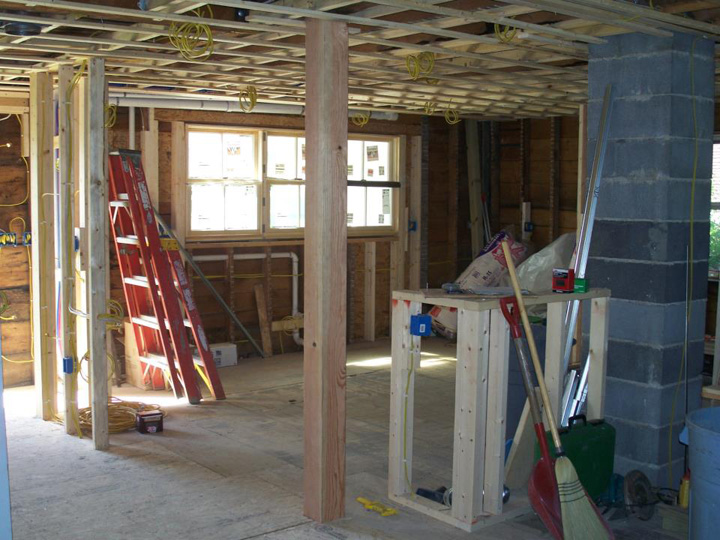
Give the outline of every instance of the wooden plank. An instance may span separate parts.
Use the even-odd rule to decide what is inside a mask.
[[[395,207],[397,211],[396,219],[398,234],[397,240],[391,240],[390,253],[390,294],[394,290],[399,290],[406,287],[405,276],[406,251],[408,250],[408,209],[406,205],[407,177],[407,137],[402,135],[399,139],[398,160],[399,165],[398,176],[398,180],[401,184],[401,188],[395,191],[398,199]]]
[[[187,198],[188,189],[186,184],[187,176],[187,142],[185,124],[180,121],[173,121],[171,127],[171,226],[178,240],[184,244],[188,227],[187,221],[190,210],[188,204]]]
[[[499,309],[495,309],[490,312],[490,348],[488,372],[488,385],[486,419],[485,462],[484,493],[483,508],[484,512],[493,515],[500,515],[503,510],[503,503],[502,498],[504,479],[504,467],[506,432],[507,396],[509,369],[509,329],[503,316]]]
[[[106,327],[105,322],[100,316],[107,312],[106,300],[107,294],[107,275],[109,271],[106,258],[107,236],[108,227],[107,156],[105,120],[105,98],[106,88],[104,59],[92,58],[89,62],[88,92],[89,154],[88,215],[89,269],[88,267],[89,326],[92,422],[92,433],[95,449],[102,450],[109,448],[108,415],[108,387]]]
[[[492,121],[490,124],[489,138],[490,154],[490,220],[493,230],[500,230],[500,205],[501,201],[500,182],[500,170],[501,166],[500,155],[500,136],[499,138],[500,127],[498,122]]]
[[[483,246],[483,225],[482,214],[483,210],[482,199],[482,186],[480,152],[480,145],[477,120],[465,120],[466,138],[466,145],[468,180],[472,258],[475,259],[479,254]]]
[[[306,81],[308,98],[306,112],[306,172],[305,285],[304,409],[304,515],[319,522],[331,521],[344,516],[345,498],[345,427],[346,349],[347,179],[348,69],[348,31],[345,23],[307,19],[306,24]]]
[[[559,418],[564,387],[565,372],[562,350],[565,342],[563,337],[564,325],[564,318],[567,307],[567,302],[555,302],[547,305],[546,343],[545,352],[545,362],[544,373],[546,385],[552,407],[551,411],[545,411],[546,414],[553,414],[555,419]]]
[[[0,537],[8,539],[12,539],[11,507],[10,498],[10,490],[8,460],[8,452],[4,402],[3,404],[4,388],[3,368],[0,364]],[[3,354],[2,347],[0,343],[0,354]]]
[[[365,341],[375,341],[376,309],[376,305],[375,301],[376,295],[376,242],[369,242],[364,244],[364,287],[363,291],[364,297],[364,337]]]
[[[268,358],[273,355],[270,320],[268,316],[265,293],[263,284],[257,282],[254,286],[255,297],[257,308],[259,324],[261,332],[263,351]]]
[[[143,168],[148,186],[151,201],[154,207],[158,210],[160,201],[159,188],[159,123],[155,118],[155,108],[148,108],[148,117],[146,129],[140,132],[140,147],[142,155]]]
[[[560,224],[560,130],[560,122],[558,117],[550,117],[550,180],[549,203],[551,218],[549,223],[550,227],[547,242],[550,243],[558,236]]]
[[[412,316],[422,313],[422,303],[396,299],[392,301],[391,380],[390,429],[388,479],[388,490],[390,498],[412,493],[413,417],[414,419],[414,391],[415,373],[420,364],[420,337],[410,335],[410,321]]]
[[[526,487],[532,471],[533,465],[533,461],[534,443],[536,439],[528,400],[526,399],[517,428],[513,437],[513,443],[505,465],[505,484],[512,490],[522,489]]]
[[[73,342],[74,338],[75,316],[71,314],[69,308],[73,301],[75,276],[73,270],[74,244],[73,193],[75,188],[72,172],[72,122],[73,106],[70,86],[73,70],[72,66],[64,65],[59,67],[57,92],[58,98],[58,111],[57,109],[59,159],[56,166],[59,179],[59,201],[56,222],[59,226],[58,249],[60,264],[60,310],[62,323],[60,330],[61,356],[79,361]],[[73,419],[77,405],[77,398],[73,380],[75,376],[71,373],[63,373],[63,423],[67,434],[75,434],[75,428]]]
[[[578,148],[577,184],[576,211],[576,242],[579,241],[581,231],[586,192],[587,158],[587,141],[588,137],[587,128],[587,104],[582,104],[579,109]],[[572,350],[570,360],[572,366],[580,367],[582,361],[581,356],[581,346],[575,345]],[[583,340],[582,329],[582,324],[577,324],[575,331],[575,339],[577,344],[582,344]],[[578,317],[578,321],[583,321],[583,303],[579,305]]]
[[[26,158],[30,158],[30,116],[28,112],[24,114],[20,115],[21,123],[21,155]]]
[[[452,513],[454,518],[471,525],[476,517],[483,512],[484,473],[485,459],[485,431],[486,427],[485,406],[487,402],[488,381],[490,312],[478,312],[459,310],[458,321],[456,379],[452,481],[453,490]]]
[[[409,236],[409,289],[421,289],[422,261],[422,184],[422,136],[412,136],[410,140],[410,175],[409,179],[410,199],[409,216],[412,224]]]
[[[225,252],[226,256],[225,269],[225,277],[226,289],[228,292],[228,304],[231,310],[235,311],[236,307],[235,296],[235,281],[234,277],[235,271],[234,248],[226,248]],[[235,342],[236,338],[235,326],[234,322],[228,317],[227,324],[228,338],[230,342]],[[266,324],[269,319],[267,317],[267,310],[265,306],[265,300],[263,297],[263,304],[264,306],[262,310],[266,319]],[[260,306],[258,303],[258,313],[260,310]]]
[[[587,414],[588,420],[600,419],[604,418],[605,388],[607,364],[607,351],[609,320],[609,298],[596,298],[591,300],[590,345],[590,367],[588,375]]]
[[[30,147],[31,193],[32,267],[32,293],[33,301],[32,312],[34,332],[33,345],[35,362],[34,371],[35,384],[42,390],[37,393],[37,415],[46,421],[54,418],[56,409],[55,325],[54,262],[54,233],[50,225],[54,222],[54,204],[52,198],[44,195],[54,193],[52,137],[53,133],[53,103],[51,78],[47,72],[30,73]]]

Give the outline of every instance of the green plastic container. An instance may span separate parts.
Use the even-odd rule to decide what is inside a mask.
[[[579,479],[591,498],[595,499],[606,491],[610,483],[614,467],[615,429],[603,420],[587,422],[584,414],[570,418],[570,427],[559,430],[560,438],[567,456],[572,462],[578,474]],[[546,436],[552,456],[554,445],[549,430]],[[540,456],[539,445],[535,440],[535,461],[539,460]]]

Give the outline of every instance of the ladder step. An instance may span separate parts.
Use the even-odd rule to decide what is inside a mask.
[[[129,204],[127,201],[117,200],[115,201],[110,201],[110,206],[113,207],[118,207],[127,208]]]
[[[117,237],[117,242],[120,244],[139,245],[139,241],[137,236],[135,235],[127,235],[129,236],[125,236]]]
[[[160,354],[149,353],[144,356],[138,356],[138,359],[143,362],[151,365],[158,368],[165,369],[169,366],[166,358]],[[193,355],[193,363],[201,367],[204,367],[203,363],[200,357],[196,355]]]
[[[148,288],[149,284],[148,280],[146,276],[133,276],[124,278],[124,283],[141,287]]]
[[[118,193],[117,195],[119,200],[124,201],[128,201],[129,199],[128,194],[126,193]]]
[[[159,330],[160,326],[156,317],[148,315],[141,315],[138,317],[132,317],[132,323],[140,325]],[[184,325],[187,327],[191,327],[190,321],[184,318]],[[169,324],[166,320],[166,327],[169,328]]]

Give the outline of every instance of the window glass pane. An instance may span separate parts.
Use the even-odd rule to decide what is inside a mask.
[[[367,188],[367,226],[388,226],[392,225],[391,217],[392,199],[392,190],[389,188]]]
[[[218,183],[216,184],[195,184],[191,185],[191,230],[196,231],[221,231],[224,229],[223,188],[222,184]]]
[[[305,168],[306,164],[305,153],[305,138],[300,136],[297,140],[297,157],[298,165],[297,163],[298,178],[305,180],[306,178],[306,173]]]
[[[226,230],[256,230],[258,227],[258,210],[257,185],[227,184],[224,191],[225,195],[224,201],[225,217],[224,224]]]
[[[267,145],[267,176],[271,178],[295,180],[297,177],[296,173],[297,161],[296,157],[297,143],[296,137],[280,136],[268,136]]]
[[[363,162],[363,141],[349,140],[348,143],[348,180],[362,180],[363,176],[362,170]]]
[[[223,145],[224,149],[223,158],[223,178],[234,179],[256,179],[254,137],[250,135],[234,133],[225,133],[223,136]]]
[[[270,188],[270,224],[271,228],[280,229],[292,229],[300,227],[301,203],[300,190],[301,186],[295,185],[272,185]]]
[[[720,203],[720,143],[715,143],[713,146],[712,180],[711,189],[711,202],[716,203]]]
[[[388,168],[389,162],[389,142],[367,141],[365,143],[364,152],[365,166],[363,170],[365,180],[376,181],[384,181],[389,179],[389,172]]]
[[[709,266],[709,270],[720,270],[720,210],[711,210],[710,219],[710,243]]]
[[[192,179],[218,179],[222,178],[222,136],[220,133],[196,132],[188,132],[188,177]]]
[[[358,227],[365,226],[366,222],[365,215],[365,190],[368,188],[360,187],[348,187],[348,197],[347,223],[348,227]]]

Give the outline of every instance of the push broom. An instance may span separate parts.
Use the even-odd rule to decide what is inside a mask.
[[[502,241],[502,247],[526,336],[549,426],[556,451],[555,472],[559,495],[562,520],[563,535],[565,540],[605,540],[614,538],[609,528],[598,512],[579,480],[577,473],[570,459],[565,455],[552,411],[534,338],[525,307],[510,249],[506,241]]]

